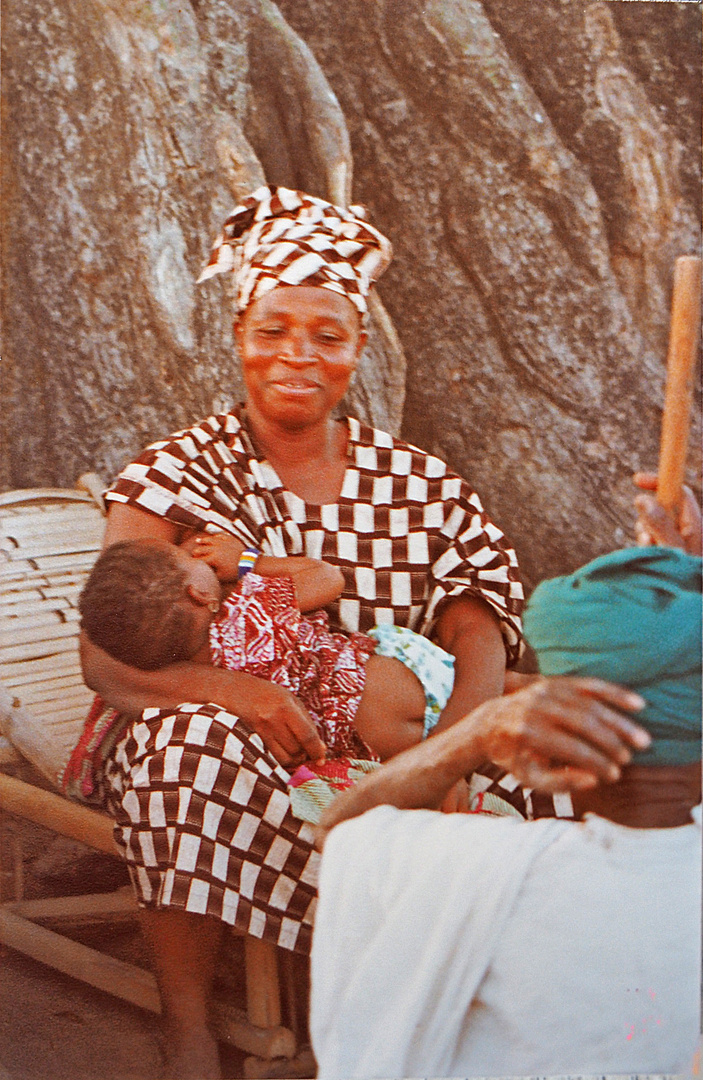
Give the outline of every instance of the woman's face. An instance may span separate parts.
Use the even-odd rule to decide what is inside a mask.
[[[325,419],[344,396],[366,341],[357,311],[347,298],[323,288],[303,286],[279,286],[250,305],[235,324],[235,333],[242,364],[250,411],[264,420],[292,429],[303,428]]]

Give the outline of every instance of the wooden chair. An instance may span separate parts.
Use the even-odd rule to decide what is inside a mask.
[[[117,855],[109,816],[59,795],[57,779],[78,738],[93,695],[82,682],[78,650],[79,615],[76,600],[100,548],[105,524],[99,479],[90,474],[78,482],[86,490],[30,489],[0,493],[0,795],[0,812],[23,818],[110,855]],[[111,892],[32,900],[22,898],[21,859],[16,855],[10,874],[12,897],[0,899],[0,942],[73,977],[155,1013],[162,1009],[153,973],[100,952],[41,924],[134,917],[138,908],[129,885]],[[265,1063],[277,1058],[292,1059],[296,1056],[296,1021],[292,967],[284,962],[288,1026],[283,1026],[278,950],[272,945],[245,935],[243,945],[246,980],[246,1012],[220,1000],[213,1005],[213,1026],[219,1038],[251,1055],[245,1062],[245,1076],[281,1075],[274,1062],[270,1074]]]

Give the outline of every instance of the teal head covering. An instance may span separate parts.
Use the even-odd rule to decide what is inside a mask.
[[[639,692],[648,704],[635,718],[653,735],[649,749],[635,754],[635,762],[652,765],[687,764],[701,759],[701,559],[675,549],[659,547],[620,550],[596,559],[570,575],[542,582],[534,592],[525,611],[524,634],[537,655],[540,672],[545,675],[595,676],[627,687]]]

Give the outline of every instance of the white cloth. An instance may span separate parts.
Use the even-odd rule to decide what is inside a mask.
[[[701,885],[700,822],[675,829],[630,829],[591,815],[582,823],[543,819],[534,822],[379,808],[335,828],[328,836],[322,861],[312,956],[311,1032],[321,1080],[356,1078],[447,1077],[681,1072],[691,1064],[699,1032]]]

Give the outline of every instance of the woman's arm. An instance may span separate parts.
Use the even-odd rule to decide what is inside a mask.
[[[139,715],[145,707],[174,708],[184,702],[215,703],[243,720],[260,735],[268,748],[283,765],[296,765],[305,760],[324,760],[325,748],[307,711],[294,695],[284,688],[241,672],[231,671],[190,662],[177,663],[156,671],[145,671],[120,663],[101,650],[82,633],[80,647],[84,681],[110,705],[131,715]]]
[[[434,635],[438,644],[455,657],[455,679],[452,694],[442,713],[435,729],[435,734],[439,734],[484,702],[503,693],[506,663],[506,654],[498,618],[485,602],[473,596],[460,596],[449,601],[442,611],[437,621]]]
[[[630,760],[632,749],[645,749],[651,740],[648,733],[617,710],[636,712],[646,704],[639,695],[598,679],[556,678],[540,681],[514,694],[487,701],[447,730],[402,753],[340,795],[324,813],[317,831],[316,845],[321,848],[328,831],[338,823],[384,803],[403,809],[438,809],[457,782],[484,761],[491,760],[512,773],[522,783],[546,792],[592,789],[599,781],[613,782],[619,778],[621,768]]]
[[[477,597],[469,595],[457,597],[448,602],[437,620],[435,634],[438,644],[455,657],[455,675],[453,691],[431,735],[441,734],[485,701],[501,695],[504,691],[506,656],[505,648],[497,616],[487,604]],[[469,800],[468,785],[462,776],[447,795],[442,807],[447,812],[467,811]]]
[[[129,505],[120,503],[110,503],[103,541],[103,550],[112,544],[126,540],[151,539],[165,540],[172,543],[178,543],[181,531],[177,525],[163,518]]]

